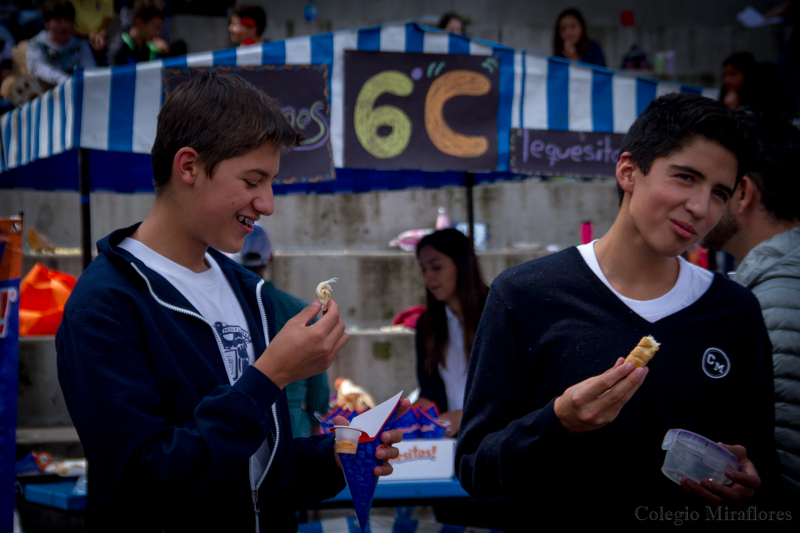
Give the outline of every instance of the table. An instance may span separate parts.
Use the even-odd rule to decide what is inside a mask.
[[[408,480],[400,481],[380,480],[377,486],[372,506],[395,507],[398,518],[410,518],[414,506],[461,501],[470,501],[471,497],[461,486],[456,477],[448,479],[438,480]],[[352,498],[348,486],[338,494],[312,507],[312,509],[335,508],[341,508],[351,506]]]
[[[422,501],[429,502],[433,500],[471,498],[458,482],[457,478],[453,478],[442,480],[394,481],[380,481],[377,485],[374,502],[392,502],[400,500],[405,501]],[[336,496],[324,501],[320,504],[350,503],[352,499],[349,489],[347,487]]]

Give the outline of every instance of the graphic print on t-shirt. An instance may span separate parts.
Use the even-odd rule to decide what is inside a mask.
[[[233,361],[233,370],[232,381],[234,382],[238,380],[249,365],[249,360],[247,347],[251,342],[251,338],[247,330],[235,325],[230,325],[220,322],[215,322],[214,327],[222,339],[223,347],[226,353],[226,358]],[[232,357],[227,354],[233,352]]]

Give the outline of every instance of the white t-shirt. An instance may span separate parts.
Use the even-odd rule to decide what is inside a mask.
[[[119,246],[133,255],[172,284],[213,327],[221,341],[224,350],[222,356],[228,376],[230,384],[234,384],[248,367],[255,363],[255,355],[251,337],[246,319],[240,304],[217,262],[206,252],[205,259],[211,268],[201,273],[196,273],[166,258],[135,239],[125,238]],[[254,462],[253,467],[257,479],[266,466],[269,456],[269,446],[266,440],[252,457]]]
[[[602,271],[597,260],[594,248],[595,240],[590,243],[578,246],[579,251],[589,267],[608,288],[624,303],[632,310],[646,320],[652,323],[677,312],[689,306],[699,299],[709,288],[713,280],[713,273],[707,270],[692,264],[679,256],[679,276],[677,282],[669,292],[658,298],[651,300],[634,300],[626,297],[617,292],[608,281]]]
[[[449,411],[462,410],[465,391],[468,366],[465,354],[462,326],[457,318],[447,305],[445,307],[448,324],[448,344],[445,356],[446,367],[439,363],[439,373],[445,387]]]

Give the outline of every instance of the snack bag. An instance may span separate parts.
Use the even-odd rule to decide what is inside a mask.
[[[406,411],[403,415],[398,418],[395,422],[394,428],[400,430],[403,434],[403,440],[410,440],[421,438],[419,428],[419,411],[415,406]]]
[[[334,434],[331,430],[333,428],[334,424],[333,420],[338,416],[342,416],[348,419],[348,421],[352,421],[358,414],[356,411],[352,411],[341,407],[336,407],[320,420],[321,434]]]
[[[445,437],[447,426],[438,420],[438,411],[434,405],[420,412],[420,437],[424,439],[440,439]]]
[[[77,280],[68,274],[49,269],[40,263],[36,263],[29,273],[22,280],[20,286],[19,334],[23,336],[30,335],[54,335],[62,319],[64,306]]]

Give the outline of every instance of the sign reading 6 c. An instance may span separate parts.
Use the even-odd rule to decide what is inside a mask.
[[[490,171],[497,169],[498,159],[499,62],[496,57],[479,55],[381,52],[345,50],[343,154],[343,167],[383,170],[464,171]]]
[[[409,96],[414,90],[414,81],[407,74],[394,70],[379,73],[366,80],[357,97],[354,113],[354,129],[361,145],[376,158],[387,159],[400,155],[408,146],[412,131],[412,122],[406,113],[396,106],[384,105],[374,107],[374,103],[381,94],[388,93],[400,96]],[[434,80],[426,95],[424,108],[425,128],[432,143],[442,152],[452,156],[464,158],[479,157],[487,151],[489,143],[485,137],[462,135],[452,130],[444,118],[443,109],[446,102],[457,95],[481,96],[488,93],[491,87],[491,81],[481,73],[465,70],[449,71]],[[383,126],[391,127],[389,135],[380,135],[378,130]]]

